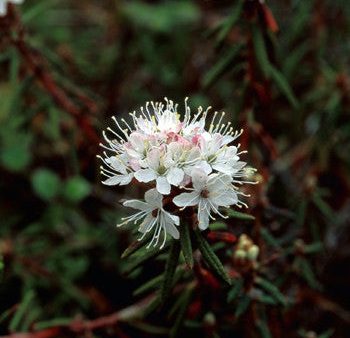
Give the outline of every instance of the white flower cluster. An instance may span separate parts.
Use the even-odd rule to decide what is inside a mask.
[[[238,197],[244,193],[239,191],[238,185],[244,183],[253,183],[242,180],[254,169],[246,169],[246,163],[240,160],[240,155],[246,151],[239,151],[240,145],[231,145],[242,133],[233,130],[230,123],[222,123],[224,113],[214,113],[207,130],[206,122],[210,107],[204,111],[200,106],[196,113],[192,115],[186,99],[183,120],[178,112],[178,105],[165,98],[165,103],[147,102],[145,106],[140,108],[139,114],[132,112],[132,127],[122,118],[121,124],[113,117],[114,122],[119,131],[117,132],[110,128],[103,132],[107,145],[100,144],[105,150],[104,157],[98,156],[102,160],[101,173],[107,178],[103,183],[107,185],[126,185],[133,181],[148,183],[151,189],[145,193],[144,200],[128,200],[123,204],[138,211],[125,219],[121,225],[131,222],[140,223],[139,230],[144,235],[152,232],[153,236],[148,246],[152,245],[156,246],[163,235],[161,247],[165,245],[167,234],[176,239],[180,238],[177,226],[181,223],[178,214],[186,207],[196,207],[198,218],[198,225],[201,230],[208,228],[210,219],[214,219],[212,213],[225,217],[219,210],[219,207],[228,207],[232,205],[246,206]],[[172,215],[166,208],[174,211]]]
[[[8,3],[19,4],[23,3],[25,1],[23,0],[0,0],[0,17],[3,16],[5,16],[7,13],[7,7]]]

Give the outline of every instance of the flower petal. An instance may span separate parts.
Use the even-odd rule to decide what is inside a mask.
[[[227,206],[237,204],[238,200],[238,197],[234,190],[228,190],[226,191],[220,191],[216,194],[212,194],[210,195],[210,199],[215,205],[222,206]]]
[[[125,185],[129,184],[132,180],[134,176],[134,174],[132,173],[130,173],[126,175],[122,175],[120,179],[120,185]]]
[[[174,239],[179,239],[180,236],[179,231],[174,224],[175,223],[169,222],[167,224],[166,222],[165,228],[166,232],[171,235]]]
[[[192,170],[191,174],[193,186],[196,191],[202,191],[205,186],[207,182],[208,177],[206,173],[202,170],[196,168]]]
[[[197,205],[199,202],[199,193],[195,191],[188,193],[182,193],[174,198],[173,201],[174,204],[180,207],[184,207]]]
[[[170,194],[171,188],[170,183],[168,181],[166,177],[158,177],[156,181],[156,187],[157,189],[161,194],[166,195]]]
[[[0,16],[2,16],[6,15],[7,11],[7,3],[4,1],[0,1]]]
[[[218,171],[228,175],[232,175],[234,172],[234,168],[228,163],[214,163],[213,165],[212,163],[212,168]]]
[[[124,163],[122,163],[120,159],[119,159],[115,156],[111,156],[113,157],[106,158],[106,162],[111,165],[114,170],[120,173],[125,174],[127,173],[126,167]]]
[[[206,202],[202,202],[204,203],[200,203],[198,210],[198,226],[200,230],[204,230],[208,228],[209,226],[209,212],[207,208],[205,206]]]
[[[150,168],[154,170],[155,171],[157,171],[160,165],[160,150],[156,148],[157,149],[153,149],[148,153],[147,158],[148,163]]]
[[[184,173],[182,169],[174,167],[170,168],[167,174],[167,179],[169,183],[175,186],[178,186],[182,181],[184,177]]]
[[[157,177],[157,176],[154,170],[150,169],[141,169],[134,173],[135,178],[140,182],[144,182],[146,183],[156,179]]]
[[[146,216],[144,220],[140,225],[138,231],[142,233],[144,233],[148,231],[153,227],[156,222],[158,218],[153,217],[150,213],[149,215]]]
[[[111,177],[104,181],[101,182],[105,185],[109,185],[109,186],[113,185],[117,185],[121,184],[122,178],[123,180],[123,175],[118,175]]]
[[[144,196],[146,203],[155,208],[159,208],[158,209],[162,208],[162,204],[163,196],[156,190],[158,189],[151,189],[147,191]]]
[[[124,206],[139,210],[145,210],[150,209],[149,205],[146,203],[142,201],[138,200],[128,200],[123,203]]]
[[[171,214],[165,211],[164,210],[165,222],[165,230],[175,239],[179,239],[180,235],[178,230],[174,224],[179,225],[179,217]]]
[[[172,222],[178,226],[180,223],[180,218],[178,216],[170,214],[169,212],[165,211],[163,211],[166,215],[167,216],[171,219]]]

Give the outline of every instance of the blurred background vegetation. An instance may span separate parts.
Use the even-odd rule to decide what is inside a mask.
[[[349,337],[350,309],[350,234],[349,230],[350,218],[350,109],[350,3],[342,0],[199,0],[188,1],[80,0],[26,0],[23,5],[10,8],[8,15],[0,20],[0,335],[14,337],[147,337],[176,335],[179,329],[183,336],[230,337],[303,337],[308,338]],[[136,310],[129,307],[140,299],[132,295],[132,291],[163,270],[161,259],[127,277],[122,273],[124,262],[119,256],[132,240],[129,229],[116,229],[116,224],[124,212],[118,202],[127,196],[141,196],[142,190],[101,186],[97,159],[101,132],[109,124],[111,115],[125,116],[148,100],[160,100],[165,96],[179,102],[189,95],[192,107],[210,105],[219,110],[225,110],[237,129],[246,129],[240,143],[250,152],[245,159],[258,169],[261,183],[252,190],[248,213],[255,215],[255,222],[228,221],[228,231],[237,236],[244,231],[260,246],[261,273],[272,283],[262,286],[272,298],[247,290],[242,300],[225,307],[217,300],[202,302],[198,293],[175,319],[165,311],[136,320],[124,320],[122,309]],[[272,299],[283,296],[291,300],[288,307],[279,308]],[[83,320],[105,319],[115,313],[119,316],[117,321],[111,317],[101,325]],[[231,251],[218,248],[219,255],[228,261]],[[259,311],[259,319],[252,325],[255,311]],[[33,332],[23,336],[18,332]],[[230,302],[235,296],[231,290]]]

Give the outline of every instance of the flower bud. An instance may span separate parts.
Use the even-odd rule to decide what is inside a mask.
[[[252,245],[249,249],[247,253],[247,258],[252,261],[256,261],[257,258],[259,254],[259,247],[256,245]]]
[[[246,259],[247,255],[246,251],[239,249],[235,251],[234,255],[235,259],[243,260]]]
[[[216,323],[216,318],[214,314],[215,313],[209,312],[205,314],[203,321],[207,326],[214,326]]]

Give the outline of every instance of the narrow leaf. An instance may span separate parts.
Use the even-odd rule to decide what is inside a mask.
[[[272,297],[265,294],[260,295],[257,299],[260,302],[266,304],[272,305],[276,305],[277,303],[277,301],[273,298]]]
[[[9,325],[10,332],[14,332],[20,329],[20,323],[23,319],[23,318],[29,309],[31,303],[34,297],[34,292],[30,289],[25,295],[21,304],[12,319]]]
[[[299,258],[297,261],[297,265],[301,275],[302,275],[307,282],[311,288],[317,289],[321,289],[321,285],[320,284],[317,280],[313,271],[310,265],[307,260],[303,258]]]
[[[310,254],[315,253],[322,251],[324,247],[322,242],[314,242],[314,243],[307,245],[304,246],[304,253]]]
[[[260,231],[263,238],[268,244],[276,248],[279,248],[280,246],[280,245],[275,237],[271,234],[269,230],[265,228],[261,228],[261,230]]]
[[[159,294],[156,295],[156,296],[148,305],[143,311],[142,316],[144,318],[146,317],[161,307],[162,303],[161,299],[159,296]]]
[[[230,285],[231,281],[224,268],[221,262],[217,256],[214,252],[209,244],[202,235],[198,228],[195,232],[195,236],[199,249],[201,252],[204,260],[207,264],[218,277],[219,277],[225,282]]]
[[[179,229],[180,233],[180,237],[181,249],[187,265],[191,270],[193,267],[193,256],[191,240],[190,233],[190,229],[188,225],[186,224],[182,224],[184,225],[180,225]]]
[[[242,289],[243,285],[243,281],[240,277],[239,279],[235,279],[233,282],[234,285],[233,286],[230,290],[227,295],[227,302],[230,303],[237,297]]]
[[[256,325],[260,334],[262,338],[272,338],[271,333],[268,326],[266,322],[262,320],[258,320],[256,323]]]
[[[161,289],[161,298],[163,303],[167,300],[170,294],[172,289],[174,276],[176,268],[178,264],[179,257],[181,246],[179,242],[180,241],[174,240],[170,248],[170,250],[168,254],[168,258],[166,264],[163,281]]]
[[[294,108],[298,108],[299,104],[291,88],[283,74],[272,65],[270,65],[270,72],[273,80],[278,88],[285,96]]]
[[[227,212],[227,216],[230,218],[236,218],[242,220],[255,220],[255,217],[251,215],[243,213],[230,209],[228,209]]]
[[[42,330],[47,329],[51,327],[62,326],[69,326],[70,323],[71,325],[72,319],[73,318],[55,318],[55,319],[39,322],[34,324],[35,330]]]
[[[210,229],[215,231],[222,230],[226,230],[227,228],[227,224],[223,222],[214,222],[210,224]]]
[[[146,293],[154,289],[157,289],[161,284],[165,275],[161,274],[153,278],[147,282],[143,284],[133,292],[133,296],[138,296],[144,293]],[[178,269],[175,271],[174,280],[175,282],[180,278],[183,273],[183,271],[182,269]]]
[[[334,333],[334,329],[330,329],[325,332],[321,334],[320,334],[318,338],[330,338],[332,337]]]
[[[263,35],[261,31],[257,25],[253,25],[252,30],[252,37],[254,49],[256,56],[256,58],[260,67],[262,72],[266,78],[269,78],[270,74],[270,63],[267,52]]]
[[[123,259],[128,257],[132,254],[134,253],[139,249],[144,246],[144,242],[137,240],[133,242],[125,249],[126,250],[122,253],[121,258]]]
[[[287,302],[285,298],[285,297],[276,286],[267,280],[260,277],[257,277],[255,280],[256,284],[257,284],[267,291],[278,301],[283,305],[286,306]]]
[[[251,301],[251,299],[247,296],[243,296],[238,303],[236,310],[234,314],[235,318],[237,319],[247,310],[249,305]]]
[[[203,85],[205,88],[208,87],[216,81],[225,71],[232,62],[237,55],[240,50],[242,46],[242,44],[238,44],[234,46],[215,64],[204,76],[203,81]]]
[[[229,33],[232,28],[238,20],[242,11],[243,5],[243,0],[239,0],[236,5],[231,14],[223,25],[217,36],[217,46],[221,44]]]
[[[130,262],[127,263],[124,268],[123,271],[124,274],[128,274],[141,265],[150,259],[157,255],[158,255],[163,252],[165,248],[169,247],[169,242],[168,242],[164,245],[163,249],[159,249],[159,247],[149,247],[151,248],[144,247],[141,249],[136,253],[130,257]]]
[[[180,329],[183,323],[186,312],[191,299],[192,292],[192,288],[190,288],[185,290],[180,307],[179,311],[174,324],[171,329],[169,337],[173,338],[177,337]]]

